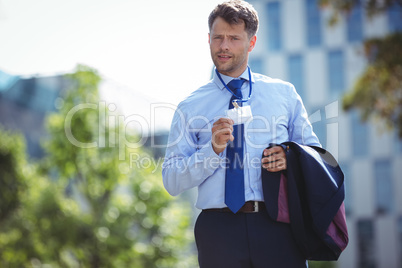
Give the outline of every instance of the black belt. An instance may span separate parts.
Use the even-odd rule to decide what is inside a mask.
[[[247,201],[239,210],[237,213],[255,213],[260,211],[263,209],[265,209],[265,205],[264,202],[258,201]],[[227,207],[223,207],[225,208],[217,208],[207,209],[203,209],[203,211],[207,211],[226,212],[233,212]]]

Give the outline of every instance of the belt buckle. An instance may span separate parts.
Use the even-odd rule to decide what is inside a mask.
[[[254,208],[253,212],[259,212],[259,202],[258,201],[254,201],[253,204],[253,208]]]
[[[259,212],[259,201],[252,201],[253,210],[245,212],[246,213],[255,213]]]

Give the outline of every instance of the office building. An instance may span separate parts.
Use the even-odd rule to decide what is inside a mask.
[[[323,146],[337,158],[345,174],[347,219],[350,239],[349,245],[336,264],[339,268],[365,267],[386,268],[402,267],[402,143],[394,132],[383,132],[378,124],[361,122],[359,112],[355,110],[347,113],[342,110],[342,95],[353,87],[356,80],[363,72],[367,64],[362,44],[366,38],[383,37],[392,32],[402,30],[402,8],[396,5],[377,17],[368,18],[362,5],[355,6],[348,15],[341,18],[337,24],[331,27],[327,23],[332,12],[320,8],[316,0],[250,0],[249,2],[259,11],[260,27],[257,37],[257,46],[250,55],[250,65],[253,71],[293,83],[304,102],[315,131],[319,137]]]

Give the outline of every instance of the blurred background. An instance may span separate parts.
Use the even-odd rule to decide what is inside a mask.
[[[133,1],[0,0],[0,267],[197,267],[192,229],[198,212],[193,206],[195,191],[190,191],[172,199],[163,188],[161,170],[170,122],[177,103],[210,79],[213,68],[207,40],[207,19],[210,12],[220,1],[211,0]],[[337,262],[311,262],[309,267],[362,267],[385,268],[402,267],[402,7],[400,1],[288,0],[249,0],[259,13],[260,23],[256,47],[250,56],[250,65],[253,71],[292,82],[303,99],[313,126],[323,146],[337,158],[345,174],[346,192],[346,208],[350,243]]]

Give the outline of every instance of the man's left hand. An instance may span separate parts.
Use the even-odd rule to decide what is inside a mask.
[[[280,146],[275,146],[268,149],[265,149],[263,153],[264,157],[262,159],[262,167],[266,169],[270,172],[276,172],[280,171],[285,170],[287,169],[287,165],[286,156],[284,149]]]

